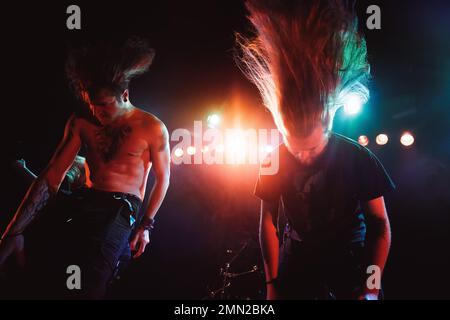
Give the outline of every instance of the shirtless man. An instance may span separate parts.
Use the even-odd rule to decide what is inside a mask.
[[[127,247],[132,228],[136,228],[130,246],[135,258],[140,257],[149,241],[149,233],[153,229],[154,218],[167,192],[170,175],[170,156],[167,130],[163,123],[154,116],[133,106],[129,99],[128,84],[132,78],[147,71],[154,57],[154,52],[143,40],[131,39],[119,47],[105,44],[73,52],[67,61],[67,75],[76,93],[88,107],[88,116],[72,115],[67,122],[63,138],[50,162],[30,188],[1,239],[0,248],[0,266],[5,261],[17,245],[23,243],[23,232],[36,215],[55,195],[80,149],[84,146],[86,153],[86,187],[75,193],[67,209],[65,230],[55,230],[55,242],[60,246],[58,252],[71,264],[78,264],[82,272],[82,297],[92,299],[103,298],[109,281],[122,251]],[[156,180],[150,195],[148,207],[140,223],[134,222],[145,195],[148,175],[152,166]],[[66,273],[67,264],[63,270],[55,271]],[[61,286],[67,286],[64,280]]]

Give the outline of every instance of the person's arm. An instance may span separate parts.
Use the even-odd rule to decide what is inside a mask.
[[[380,277],[383,273],[385,265],[387,261],[391,243],[391,232],[389,220],[383,197],[379,197],[364,204],[364,210],[366,217],[367,230],[366,241],[366,266],[377,266],[381,272]],[[377,299],[379,293],[379,289],[368,289],[365,282],[364,285],[365,289],[360,297],[362,299]]]
[[[267,300],[273,300],[277,299],[276,286],[278,271],[279,247],[279,240],[277,234],[276,228],[273,222],[273,216],[277,214],[278,206],[276,202],[261,201],[260,228],[259,233],[259,237],[264,263],[267,287]]]
[[[76,119],[73,115],[68,121],[66,125],[64,136],[56,151],[48,165],[32,184],[29,189],[11,221],[2,236],[0,246],[0,265],[5,261],[14,248],[14,238],[20,236],[36,215],[46,204],[51,197],[56,194],[62,181],[68,169],[72,163],[81,146],[81,141]]]
[[[137,258],[142,255],[146,246],[149,242],[149,235],[148,226],[151,225],[154,220],[155,216],[163,201],[169,186],[170,178],[170,160],[169,135],[167,130],[163,123],[159,123],[152,133],[153,138],[149,148],[152,162],[152,166],[155,176],[155,182],[149,197],[149,204],[141,223],[136,232],[130,244],[131,250],[136,251],[133,257]]]

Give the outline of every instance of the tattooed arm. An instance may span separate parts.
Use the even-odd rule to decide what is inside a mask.
[[[143,221],[153,219],[155,216],[163,201],[169,186],[170,176],[170,154],[168,132],[164,124],[160,122],[153,131],[150,146],[150,151],[151,159],[155,176],[155,183],[149,197],[149,204],[144,217]],[[146,246],[149,242],[149,231],[139,226],[136,234],[130,244],[131,250],[136,251],[134,258],[139,257],[144,251]]]
[[[81,141],[76,117],[72,116],[67,122],[63,139],[59,145],[47,168],[43,171],[31,186],[3,235],[0,244],[0,266],[14,250],[15,243],[14,239],[22,234],[25,229],[34,218],[39,211],[43,208],[51,197],[56,194],[66,174],[81,146]]]

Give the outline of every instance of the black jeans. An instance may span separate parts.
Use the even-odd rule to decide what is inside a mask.
[[[58,274],[64,273],[65,280],[69,276],[66,272],[68,266],[74,265],[79,267],[81,271],[81,290],[74,289],[69,290],[66,285],[66,281],[60,281],[58,288],[64,298],[99,299],[104,297],[108,286],[116,269],[121,256],[130,256],[129,240],[135,220],[142,203],[140,199],[133,195],[111,192],[106,192],[90,189],[85,189],[74,192],[67,200],[63,226],[58,232],[63,250],[61,256],[57,258]]]
[[[334,243],[327,243],[313,244],[295,240],[287,233],[284,237],[280,250],[278,277],[278,291],[281,299],[288,300],[328,300],[345,299],[343,300],[355,299],[365,283],[365,276],[363,265],[364,246],[362,244],[346,245],[339,246]]]

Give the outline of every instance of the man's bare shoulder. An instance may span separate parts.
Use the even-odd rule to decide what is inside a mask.
[[[83,115],[80,115],[76,113],[73,113],[70,117],[68,121],[72,124],[73,128],[79,130],[79,132],[85,135],[86,134],[91,134],[100,127],[100,124],[93,118],[87,117]]]
[[[74,113],[70,115],[66,122],[66,130],[70,131],[71,132],[79,132],[80,129],[82,125],[80,120],[82,120]]]
[[[136,109],[137,117],[139,117],[142,122],[143,126],[147,129],[149,133],[159,133],[162,131],[167,131],[167,130],[164,123],[157,117],[149,112],[146,111],[141,109]]]
[[[84,117],[79,115],[75,113],[74,113],[69,117],[68,122],[69,124],[74,127],[79,129],[88,125],[93,125],[92,121],[90,121]]]
[[[137,115],[142,121],[143,126],[147,134],[147,137],[152,145],[154,143],[159,145],[161,144],[165,144],[168,139],[168,131],[165,125],[159,118],[152,114],[148,112],[141,109],[137,109]]]

